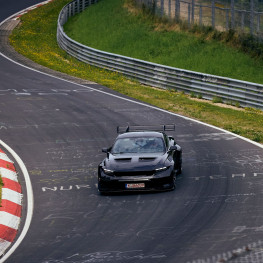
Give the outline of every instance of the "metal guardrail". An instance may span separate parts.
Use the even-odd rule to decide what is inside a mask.
[[[57,39],[59,46],[69,54],[73,56],[79,60],[94,66],[107,69],[113,71],[119,72],[126,76],[137,80],[141,83],[147,85],[167,89],[172,89],[198,95],[210,100],[216,97],[220,98],[225,102],[238,103],[243,107],[251,107],[258,108],[263,110],[263,85],[259,84],[232,79],[175,68],[119,55],[98,50],[81,44],[73,40],[66,35],[63,29],[63,25],[68,21],[68,18],[82,11],[89,6],[97,2],[97,0],[74,0],[63,8],[59,15],[57,29]]]

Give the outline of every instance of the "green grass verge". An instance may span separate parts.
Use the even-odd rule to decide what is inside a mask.
[[[114,53],[174,67],[200,72],[254,82],[259,83],[263,83],[263,59],[252,57],[239,49],[233,47],[233,41],[231,46],[226,44],[227,38],[231,34],[225,35],[225,40],[221,42],[213,38],[219,39],[222,35],[218,32],[212,31],[208,28],[198,32],[196,26],[190,30],[196,34],[187,31],[183,31],[179,29],[177,24],[165,20],[161,20],[154,17],[150,13],[139,11],[133,6],[133,0],[103,0],[98,3],[88,8],[83,12],[71,18],[64,28],[68,36],[77,41],[91,47]]]
[[[58,14],[62,8],[69,0],[55,0],[49,4],[36,9],[21,17],[21,23],[13,32],[10,38],[10,42],[15,48],[19,52],[40,64],[62,72],[99,83],[117,91],[121,93],[170,111],[186,116],[220,127],[258,142],[263,142],[263,116],[262,111],[251,109],[228,108],[222,107],[215,103],[194,99],[194,94],[188,96],[178,92],[158,89],[141,85],[124,77],[120,74],[114,73],[87,65],[71,57],[58,47],[56,40],[56,26]],[[111,13],[111,18],[118,14],[112,8],[107,11]],[[99,23],[99,19],[92,23],[94,25]],[[107,0],[101,3],[107,3]]]

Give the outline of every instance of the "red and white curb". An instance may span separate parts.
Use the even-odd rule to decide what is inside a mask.
[[[7,248],[11,245],[15,238],[20,224],[22,207],[22,200],[23,194],[22,196],[21,186],[18,181],[17,176],[16,170],[14,164],[0,148],[0,172],[2,179],[3,183],[2,192],[2,200],[0,210],[0,256],[2,256]]]

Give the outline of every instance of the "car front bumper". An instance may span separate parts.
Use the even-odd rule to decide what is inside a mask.
[[[117,177],[113,176],[109,176],[103,173],[99,175],[98,180],[98,190],[101,192],[112,192],[135,191],[165,191],[174,189],[174,176],[172,171],[168,170],[167,172],[161,173],[157,175],[147,176],[121,176]]]

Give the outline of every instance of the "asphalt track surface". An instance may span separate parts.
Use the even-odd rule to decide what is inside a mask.
[[[20,66],[0,56],[0,68],[1,140],[8,144],[21,158],[26,166],[33,186],[34,206],[33,218],[28,232],[22,242],[5,262],[30,262],[34,263],[63,262],[191,262],[198,259],[211,258],[216,255],[242,247],[262,239],[263,195],[263,149],[251,143],[223,131],[149,106],[125,97],[97,84],[76,84],[36,72]],[[176,124],[176,131],[172,134],[183,149],[183,174],[177,179],[177,187],[175,191],[159,193],[142,193],[102,196],[97,193],[97,165],[105,157],[100,148],[110,146],[116,136],[116,125],[133,125],[148,124]],[[37,2],[34,1],[1,1],[0,17],[1,21],[10,15]],[[25,200],[23,211],[23,223],[26,218],[26,201],[27,197],[25,180],[21,171],[19,174]],[[24,227],[22,222],[20,232]]]

